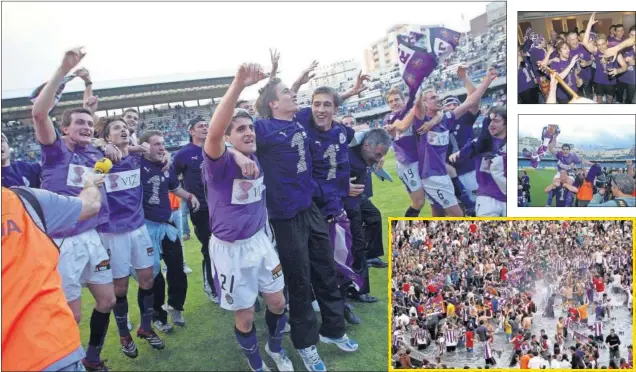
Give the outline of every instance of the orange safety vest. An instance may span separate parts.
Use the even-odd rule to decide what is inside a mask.
[[[171,192],[169,192],[169,199],[171,210],[174,211],[180,209],[180,198],[173,193]]]
[[[587,201],[591,201],[593,196],[593,187],[592,182],[587,181],[583,181],[585,182],[579,187],[579,190],[577,194],[577,198],[578,200]]]
[[[62,281],[57,269],[59,258],[59,249],[32,219],[18,195],[14,192],[3,187],[2,192],[2,370],[40,371],[70,354],[81,346],[79,329],[72,312],[68,305],[62,289]]]

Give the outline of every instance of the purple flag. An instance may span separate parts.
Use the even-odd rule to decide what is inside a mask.
[[[397,39],[398,49],[398,59],[403,78],[411,93],[417,92],[424,79],[430,75],[440,62],[448,58],[458,45],[461,34],[452,30],[444,28],[431,28],[425,30],[425,33],[410,32],[408,36],[404,35],[398,35]]]
[[[361,274],[356,273],[352,267],[353,261],[353,257],[351,252],[352,240],[350,229],[350,222],[345,213],[343,213],[332,221],[329,225],[330,236],[332,244],[334,248],[334,258],[338,269],[341,274],[352,281],[358,291],[364,287],[365,281]]]
[[[72,74],[65,77],[58,87],[55,97],[54,104],[52,108],[49,112],[49,114],[52,112],[60,100],[64,89],[66,84],[70,81],[76,77],[76,75]],[[46,82],[35,88],[29,98],[32,103],[34,103],[44,87],[47,83]]]

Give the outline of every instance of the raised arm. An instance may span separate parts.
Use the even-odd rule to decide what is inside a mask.
[[[308,68],[304,70],[294,83],[292,85],[290,89],[292,91],[296,93],[299,91],[300,87],[310,81],[315,75],[314,71],[318,65],[318,62],[314,60]]]
[[[473,93],[467,97],[467,99],[459,106],[453,110],[456,119],[462,116],[475,105],[479,103],[481,98],[484,94],[490,85],[497,77],[497,73],[494,68],[490,68],[487,73],[483,81]]]
[[[548,97],[546,99],[546,103],[551,104],[555,104],[557,103],[556,94],[558,82],[559,81],[555,78],[555,74],[551,74],[550,77],[550,84]]]
[[[254,64],[242,64],[239,68],[229,88],[213,114],[204,145],[204,150],[206,154],[213,159],[218,159],[225,151],[225,143],[224,138],[226,130],[231,124],[234,113],[234,109],[240,95],[244,88],[252,85],[268,77],[263,71],[262,65]]]
[[[52,78],[46,84],[41,91],[33,105],[32,114],[36,139],[43,145],[49,145],[53,144],[56,138],[56,132],[53,124],[49,116],[49,112],[54,106],[56,93],[65,76],[81,61],[85,54],[80,47],[67,51],[60,66],[56,70]]]
[[[280,57],[280,53],[275,49],[274,50],[270,49],[270,56],[272,65],[272,69],[270,73],[270,79],[272,79],[276,77],[278,70],[278,62]]]
[[[582,43],[583,45],[590,53],[595,54],[597,51],[597,47],[593,44],[590,41],[590,36],[591,30],[593,25],[597,23],[597,21],[595,21],[595,13],[592,13],[586,29]]]
[[[632,47],[634,46],[635,42],[636,39],[633,37],[629,37],[629,38],[625,40],[619,44],[613,47],[609,48],[605,51],[604,56],[607,58],[615,58],[620,51],[627,48]]]
[[[83,107],[88,109],[94,114],[96,110],[97,106],[97,97],[92,96],[92,82],[89,71],[85,68],[81,68],[75,71],[75,75],[83,80],[85,84],[85,88],[83,98]]]
[[[342,101],[341,103],[353,96],[355,96],[368,89],[363,83],[364,81],[368,81],[370,80],[370,76],[366,74],[362,75],[362,71],[360,71],[355,84],[353,88],[350,90],[344,93],[340,96]]]
[[[467,97],[474,93],[476,89],[471,80],[467,75],[468,68],[463,65],[457,68],[457,75],[463,82],[465,88],[467,92]],[[480,101],[479,99],[477,102],[469,111],[473,114],[478,114]],[[520,60],[519,63],[520,65]]]
[[[557,74],[563,79],[565,79],[575,65],[579,58],[578,54],[577,56],[576,54],[570,61],[569,65],[561,72]]]

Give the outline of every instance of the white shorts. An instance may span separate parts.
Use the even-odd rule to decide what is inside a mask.
[[[487,216],[494,217],[506,217],[506,202],[500,201],[488,196],[477,196],[476,201],[476,217],[483,217]]]
[[[227,310],[235,311],[249,308],[254,305],[259,292],[266,293],[274,293],[284,290],[284,281],[282,269],[271,233],[268,237],[264,228],[248,239],[231,242],[220,241],[213,234],[210,239],[209,248],[212,265],[212,273],[217,293],[220,297],[221,307]]]
[[[603,301],[603,293],[605,292],[598,292],[595,290],[594,289],[593,301],[595,302],[602,303]]]
[[[458,178],[461,183],[472,201],[475,202],[476,196],[473,192],[477,190],[478,186],[476,178],[476,170],[472,171],[458,176]]]
[[[82,285],[89,283],[92,284],[106,284],[111,283],[113,279],[109,256],[103,245],[99,235],[94,228],[74,236],[70,236],[60,239],[54,239],[55,243],[60,247],[60,252],[58,270],[61,276],[63,289],[66,298],[68,302],[75,300],[80,298]]]
[[[435,204],[437,206],[445,209],[459,204],[454,193],[454,188],[450,176],[446,175],[442,176],[433,176],[422,179],[422,183],[425,193],[431,204]]]
[[[99,233],[103,245],[109,253],[112,270],[112,275],[114,279],[124,278],[130,276],[130,266],[137,270],[152,267],[154,263],[154,249],[149,234],[145,225],[143,225],[135,230],[122,233]]]
[[[404,164],[396,160],[396,169],[398,177],[402,181],[406,188],[408,193],[411,193],[420,190],[422,186],[421,180],[419,176],[418,163],[416,162],[408,164]]]

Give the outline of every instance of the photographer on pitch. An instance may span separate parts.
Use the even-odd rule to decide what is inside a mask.
[[[632,207],[636,206],[636,199],[633,195],[635,183],[633,178],[628,174],[612,174],[606,178],[604,184],[599,186],[599,181],[602,182],[603,178],[601,177],[596,181],[598,189],[588,206],[589,207],[613,207],[617,206],[622,207]],[[606,196],[609,196],[609,200],[605,200]]]

